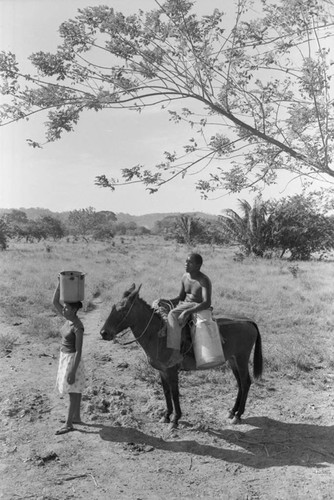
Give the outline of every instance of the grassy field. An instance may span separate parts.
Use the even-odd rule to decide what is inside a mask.
[[[204,259],[203,272],[211,277],[213,285],[213,303],[215,316],[230,314],[251,317],[258,325],[262,336],[266,370],[281,376],[297,377],[318,368],[334,369],[334,357],[332,345],[332,333],[334,321],[334,271],[332,263],[315,261],[296,263],[285,261],[247,258],[241,261],[235,258],[235,249],[202,245],[193,250],[200,252]],[[86,293],[84,307],[88,311],[94,298],[99,297],[106,317],[113,303],[119,300],[124,290],[133,283],[142,284],[141,296],[149,303],[159,297],[171,298],[178,294],[185,259],[190,250],[188,247],[165,241],[157,237],[147,236],[143,237],[116,239],[113,244],[94,242],[69,242],[11,243],[9,249],[1,253],[0,269],[1,275],[0,306],[6,319],[12,323],[25,319],[25,332],[31,336],[57,337],[60,320],[56,317],[51,303],[59,272],[63,270],[79,270],[86,273]],[[13,340],[0,333],[0,349]],[[214,376],[208,373],[201,376]]]

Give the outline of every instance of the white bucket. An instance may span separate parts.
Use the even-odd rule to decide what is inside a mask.
[[[75,271],[62,271],[60,274],[60,299],[61,301],[70,303],[84,300],[84,280],[85,274],[81,272]]]
[[[225,361],[220,336],[218,324],[212,319],[210,310],[198,312],[197,314],[196,325],[192,332],[192,338],[197,370],[198,369],[206,369],[214,367],[221,364]]]

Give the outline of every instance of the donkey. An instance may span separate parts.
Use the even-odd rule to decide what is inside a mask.
[[[180,369],[188,371],[197,369],[193,355],[185,354],[183,362],[177,366],[167,367],[168,351],[166,344],[166,322],[159,313],[139,297],[140,285],[137,290],[134,283],[123,295],[120,301],[114,305],[100,332],[103,340],[110,341],[125,329],[130,328],[136,340],[144,350],[151,366],[159,371],[166,402],[166,409],[162,421],[166,423],[171,423],[171,428],[176,428],[182,415],[179,400],[179,392],[178,373]],[[257,326],[252,320],[242,319],[216,318],[219,328],[225,361],[228,361],[238,385],[238,393],[233,407],[229,412],[229,417],[233,423],[240,423],[244,412],[251,381],[248,366],[251,352],[254,346],[253,373],[255,378],[259,378],[262,373],[263,365],[261,336]]]

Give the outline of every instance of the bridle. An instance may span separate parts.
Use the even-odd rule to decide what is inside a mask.
[[[116,329],[122,324],[130,313],[137,297],[137,294],[136,294],[131,305],[127,311],[126,312],[126,313],[119,323],[116,325]]]
[[[155,312],[154,309],[152,313],[152,314],[144,330],[143,331],[139,336],[132,340],[127,342],[121,343],[119,344],[122,345],[128,345],[138,341],[138,340],[142,338],[146,332],[154,316]],[[127,310],[125,315],[121,320],[116,326],[116,330],[123,323],[130,313],[138,295],[139,294],[136,294],[133,301],[132,301],[131,305],[128,310]],[[121,336],[126,334],[128,332],[124,332]]]
[[[125,346],[131,344],[135,342],[139,342],[140,339],[144,336],[148,329],[149,325],[150,325],[156,311],[153,309],[152,313],[148,322],[146,326],[139,336],[130,341],[120,343],[121,346]],[[130,313],[138,295],[139,294],[136,294],[129,308],[126,312],[126,313],[119,323],[116,325],[116,329],[123,323]],[[165,325],[157,332],[158,337],[160,333],[165,329]],[[173,306],[172,302],[168,301],[170,308],[174,307]],[[186,354],[191,350],[191,346],[190,346],[184,354]],[[120,334],[120,336],[126,335],[127,331],[124,331],[126,332]]]
[[[147,330],[154,316],[155,312],[153,311],[151,316],[145,328],[141,334],[139,336],[132,340],[127,342],[121,343],[121,345],[127,345],[131,344],[135,342],[137,342],[143,337]]]

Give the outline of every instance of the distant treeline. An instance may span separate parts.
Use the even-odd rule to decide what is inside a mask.
[[[120,214],[121,221],[113,211],[96,211],[93,207],[61,213],[53,213],[49,210],[39,209],[21,209],[1,210],[0,220],[3,234],[9,239],[24,240],[28,242],[39,241],[43,239],[58,239],[66,237],[81,238],[107,241],[117,236],[135,236],[155,234],[163,236],[167,239],[175,239],[182,243],[188,243],[194,238],[199,241],[209,241],[217,243],[224,243],[221,233],[222,229],[218,217],[204,215],[201,217],[196,215],[178,214],[169,215],[159,214],[153,214],[146,216],[137,216],[138,221],[148,218],[151,225],[150,229],[143,225],[138,225],[128,214]]]
[[[22,240],[29,242],[61,238],[109,241],[118,236],[160,235],[165,239],[192,246],[202,243],[216,245],[235,245],[239,247],[241,257],[252,254],[258,257],[265,257],[289,255],[292,260],[308,260],[316,251],[322,255],[334,248],[334,231],[333,200],[328,198],[324,202],[323,193],[316,192],[306,195],[297,195],[277,200],[264,202],[259,196],[251,206],[246,200],[239,200],[239,212],[229,209],[219,216],[212,216],[200,213],[176,214],[150,214],[151,228],[137,224],[128,214],[120,214],[121,222],[115,213],[110,211],[97,211],[92,207],[61,213],[55,213],[42,209],[16,209],[0,211],[0,246],[4,251],[11,239]]]

